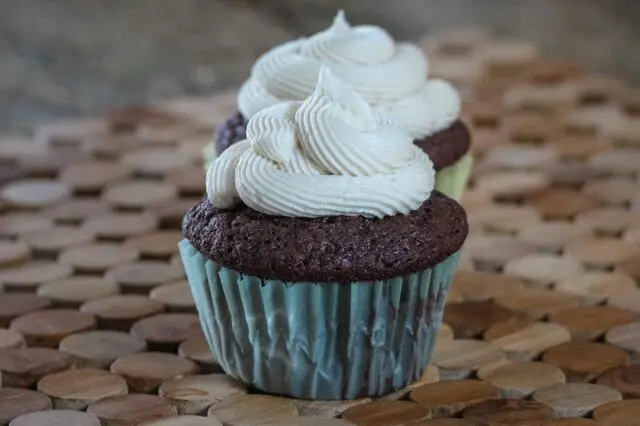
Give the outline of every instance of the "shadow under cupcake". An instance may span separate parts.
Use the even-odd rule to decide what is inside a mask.
[[[180,250],[205,335],[215,356],[226,373],[262,391],[299,398],[322,400],[352,399],[392,393],[419,379],[430,360],[448,292],[468,230],[466,215],[459,203],[434,190],[434,164],[401,127],[378,113],[363,99],[323,67],[315,91],[303,102],[285,102],[261,110],[248,122],[247,139],[233,145],[214,161],[207,174],[207,198],[192,208],[184,218]]]
[[[252,68],[251,75],[241,88],[238,95],[239,110],[222,125],[214,139],[215,152],[218,156],[231,145],[245,139],[247,120],[263,108],[285,101],[302,101],[314,91],[320,66],[326,66],[374,107],[378,112],[396,119],[412,136],[416,145],[429,155],[436,171],[436,189],[459,201],[467,184],[472,166],[472,158],[470,152],[471,137],[468,128],[459,118],[461,105],[460,97],[454,87],[446,81],[428,78],[428,61],[425,55],[417,46],[407,43],[396,43],[387,32],[380,28],[371,26],[351,26],[345,19],[343,12],[339,12],[330,28],[314,35],[277,46],[260,57]],[[206,160],[213,156],[209,153]]]

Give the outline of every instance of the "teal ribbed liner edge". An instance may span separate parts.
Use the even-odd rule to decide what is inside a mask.
[[[215,358],[227,374],[266,393],[316,400],[341,400],[384,395],[401,389],[420,378],[431,357],[447,294],[460,256],[460,251],[428,270],[386,280],[349,283],[293,283],[253,277],[219,265],[205,257],[186,240],[181,240],[179,248],[204,333]]]

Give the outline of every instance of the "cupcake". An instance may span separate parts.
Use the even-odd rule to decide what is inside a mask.
[[[436,189],[455,199],[460,199],[470,174],[472,159],[469,153],[470,134],[465,124],[459,119],[461,104],[460,96],[454,87],[446,81],[428,78],[428,60],[420,48],[410,43],[396,43],[385,30],[374,26],[349,26],[341,10],[336,17],[331,27],[313,36],[286,43],[272,49],[259,58],[252,69],[250,78],[240,88],[238,96],[238,111],[219,129],[214,150],[219,154],[233,144],[244,139],[247,120],[264,108],[285,101],[302,101],[314,91],[320,66],[328,66],[333,73],[373,106],[376,112],[392,117],[404,127],[413,138],[415,143],[430,156],[436,171]],[[210,151],[206,159],[213,158]]]
[[[457,202],[434,189],[434,167],[428,155],[414,144],[411,136],[391,118],[385,118],[326,68],[321,68],[316,89],[305,101],[288,101],[261,109],[248,122],[246,139],[230,146],[211,165],[206,176],[207,197],[185,215],[179,248],[205,335],[214,355],[227,374],[261,391],[303,399],[338,400],[383,395],[403,388],[420,377],[430,359],[448,291],[468,229],[465,211]]]

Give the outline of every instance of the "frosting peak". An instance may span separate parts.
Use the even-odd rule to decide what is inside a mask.
[[[238,100],[240,110],[248,119],[263,108],[284,101],[305,99],[314,91],[321,66],[327,66],[337,76],[377,110],[393,117],[405,127],[414,138],[421,138],[448,127],[458,117],[460,110],[460,99],[454,87],[442,80],[427,80],[428,64],[427,58],[417,46],[407,43],[396,43],[387,31],[375,26],[350,26],[341,10],[329,28],[310,37],[290,42],[274,48],[259,58],[252,69],[251,76],[240,89]],[[447,86],[447,90],[432,90],[434,84],[438,86]]]
[[[399,213],[405,214],[417,208],[429,197],[434,185],[434,169],[429,157],[413,143],[413,139],[392,120],[379,115],[364,99],[333,75],[328,68],[322,68],[319,73],[318,83],[312,94],[302,102],[290,101],[261,110],[252,117],[247,128],[247,139],[226,150],[210,167],[207,174],[207,193],[214,206],[221,208],[231,208],[239,199],[255,210],[272,215],[309,218],[338,215],[359,215],[378,218]]]

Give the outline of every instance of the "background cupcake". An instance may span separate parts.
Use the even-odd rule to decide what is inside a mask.
[[[238,95],[239,111],[226,122],[219,131],[216,141],[216,150],[219,154],[230,145],[245,138],[246,121],[261,109],[287,100],[304,100],[315,89],[319,68],[324,65],[374,107],[377,112],[392,117],[402,125],[432,160],[436,171],[436,188],[454,198],[460,199],[471,169],[470,136],[468,129],[459,118],[461,103],[458,93],[451,84],[439,79],[428,79],[428,59],[418,47],[409,43],[396,43],[384,29],[372,26],[350,26],[345,19],[343,12],[339,12],[330,28],[310,37],[300,39],[275,47],[257,60],[252,69],[250,78],[243,84]]]
[[[179,246],[203,328],[215,356],[228,374],[266,392],[310,399],[348,399],[386,394],[402,388],[419,378],[429,361],[448,290],[467,231],[466,215],[460,204],[434,190],[434,169],[428,155],[413,144],[413,139],[392,120],[378,115],[363,99],[323,68],[315,92],[303,102],[289,101],[259,111],[248,121],[247,139],[233,145],[214,162],[207,173],[207,199],[191,209],[183,221],[184,239]]]

